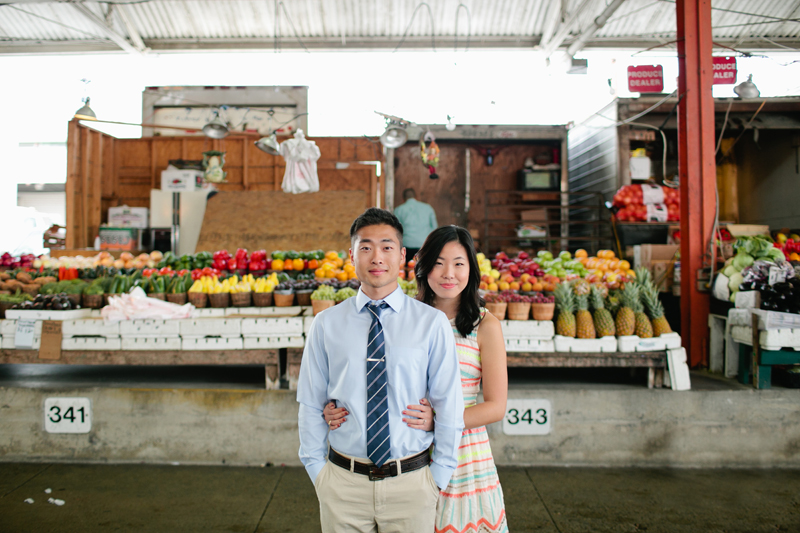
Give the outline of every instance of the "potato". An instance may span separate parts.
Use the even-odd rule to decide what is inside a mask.
[[[33,279],[32,277],[29,273],[25,272],[19,272],[16,276],[17,280],[23,283],[32,283]]]
[[[0,280],[4,281],[10,279],[11,279],[11,275],[6,272],[0,272]]]
[[[39,294],[39,292],[40,286],[36,284],[31,283],[29,284],[24,284],[22,287],[22,291],[32,296],[35,296]]]

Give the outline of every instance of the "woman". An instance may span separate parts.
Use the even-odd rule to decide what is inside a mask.
[[[418,253],[415,271],[418,285],[418,299],[444,312],[453,326],[460,365],[465,408],[464,416],[465,426],[459,450],[459,464],[447,488],[440,493],[435,531],[480,532],[508,531],[502,491],[493,459],[485,425],[501,420],[505,413],[507,394],[506,352],[500,322],[483,308],[478,291],[480,276],[473,241],[468,231],[456,226],[445,226],[432,231]],[[427,431],[433,430],[433,414],[428,401],[422,398],[419,405],[409,405],[404,413],[407,426]],[[324,417],[333,431],[346,421],[345,408],[335,408],[335,403],[329,403],[324,410]],[[481,381],[483,381],[483,402],[476,403]]]

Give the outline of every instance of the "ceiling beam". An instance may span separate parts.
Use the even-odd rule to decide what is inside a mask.
[[[579,6],[558,29],[552,39],[542,45],[545,58],[548,59],[563,42],[569,34],[583,13],[593,2],[592,0],[583,0]]]
[[[127,6],[123,4],[115,4],[114,6],[124,26],[129,38],[137,50],[141,52],[147,52],[148,50],[143,41],[136,28],[132,22],[129,15]]]
[[[108,38],[124,50],[130,53],[139,54],[144,54],[144,48],[140,49],[131,44],[126,38],[108,26],[104,20],[97,15],[82,3],[69,3],[73,8],[80,13]]]
[[[613,0],[587,29],[583,30],[576,40],[567,48],[567,55],[572,57],[585,46],[588,41],[603,27],[608,20],[621,5],[626,0]]]

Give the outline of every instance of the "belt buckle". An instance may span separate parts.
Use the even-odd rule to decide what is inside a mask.
[[[399,474],[396,462],[393,461],[386,464],[382,467],[376,467],[374,464],[369,466],[368,474],[370,481],[375,481],[397,476]]]
[[[382,480],[390,476],[390,474],[381,470],[382,469],[370,464],[368,474],[369,480],[372,481]]]

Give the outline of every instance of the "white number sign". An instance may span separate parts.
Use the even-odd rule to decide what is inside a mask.
[[[46,398],[44,405],[44,410],[45,430],[49,433],[88,433],[91,429],[91,404],[89,398]]]
[[[548,435],[551,431],[552,413],[550,400],[540,399],[526,399],[522,400],[514,399],[509,399],[507,402],[506,414],[503,422],[503,432],[507,435]]]

